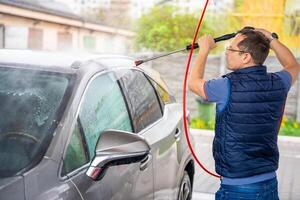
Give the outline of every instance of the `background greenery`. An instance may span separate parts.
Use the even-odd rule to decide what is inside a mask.
[[[168,51],[183,48],[187,45],[190,44],[193,39],[195,29],[198,19],[195,15],[189,14],[182,14],[176,13],[176,7],[168,6],[160,6],[156,7],[153,7],[148,14],[143,16],[138,20],[137,24],[137,28],[136,47],[139,49],[143,48],[158,51]],[[212,26],[207,21],[202,24],[202,31],[200,35],[207,33],[212,34],[213,30]]]
[[[219,12],[214,12],[208,9],[204,18],[199,35],[210,34],[215,37],[228,33],[235,32],[245,26],[263,27],[270,31],[278,33],[280,40],[290,47],[294,53],[299,53],[300,41],[300,12],[295,7],[297,0],[247,0],[234,0],[234,8],[230,10]],[[181,11],[179,7],[174,7],[166,5],[160,6],[152,7],[151,11],[144,15],[136,21],[134,28],[137,34],[135,42],[136,50],[169,51],[183,48],[192,42],[194,34],[201,12],[197,13],[185,13]],[[224,43],[220,43],[213,53],[219,53],[224,50]]]
[[[205,15],[198,37],[207,34],[217,37],[227,33],[235,32],[245,26],[262,27],[270,31],[278,33],[280,40],[290,48],[297,57],[300,52],[300,12],[298,6],[299,0],[245,0],[234,0],[234,8],[230,10],[219,12],[215,12],[208,9]],[[135,45],[137,51],[145,50],[156,51],[160,52],[165,51],[171,51],[183,48],[192,42],[194,34],[201,12],[197,13],[182,13],[179,7],[165,6],[160,5],[152,8],[149,12],[136,21],[135,27],[136,35]],[[295,120],[284,117],[282,123],[280,131],[280,135],[291,135],[300,136],[300,131],[299,124]],[[195,118],[191,122],[191,128],[214,129],[214,121]],[[221,42],[218,46],[212,53],[217,54],[224,51],[224,46],[227,42]]]
[[[300,137],[300,124],[295,121],[297,120],[287,118],[285,115],[282,120],[281,127],[279,133],[280,135],[295,136]],[[214,120],[205,121],[205,120],[198,118],[192,118],[191,122],[190,127],[196,129],[203,129],[214,130]]]

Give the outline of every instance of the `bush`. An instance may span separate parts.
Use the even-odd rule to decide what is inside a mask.
[[[281,135],[296,136],[300,137],[300,124],[298,123],[293,119],[288,119],[285,115],[282,120],[281,129],[280,127],[280,132],[279,134]]]
[[[282,120],[281,127],[279,133],[279,135],[294,136],[300,137],[300,124],[293,119],[288,119],[285,115]],[[192,118],[191,122],[190,127],[196,129],[203,129],[214,130],[215,124],[215,122],[211,120],[212,121],[206,121],[199,118]]]
[[[190,127],[196,129],[203,129],[214,130],[215,126],[214,120],[208,121],[203,120],[199,118],[192,118],[191,121]]]
[[[137,34],[135,39],[136,47],[139,49],[146,49],[156,51],[169,51],[177,49],[182,49],[193,41],[194,32],[196,28],[198,20],[198,16],[191,14],[186,14],[178,12],[178,8],[171,6],[156,6],[151,9],[149,13],[141,17],[137,22],[136,30]],[[199,35],[208,34],[212,34],[213,30],[212,25],[204,21],[203,21]]]

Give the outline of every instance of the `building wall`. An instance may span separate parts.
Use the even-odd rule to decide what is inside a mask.
[[[92,52],[107,53],[115,53],[128,54],[132,41],[132,37],[127,37],[117,33],[112,33],[90,30],[83,28],[64,25],[60,24],[14,16],[13,15],[1,14],[0,19],[0,24],[4,25],[4,48],[28,49],[31,46],[28,44],[37,44],[40,42],[38,40],[42,40],[42,48],[40,49],[46,50],[84,50]],[[63,34],[72,34],[72,41],[70,45],[59,44],[59,36],[57,36]],[[88,36],[94,39],[94,48],[87,48],[90,47],[83,41],[88,41],[84,38]],[[32,34],[36,30],[42,30],[42,38],[38,38],[36,33]],[[32,40],[37,40],[36,43]],[[40,48],[32,48],[34,49],[38,49]]]
[[[57,33],[56,29],[50,28],[44,30],[43,45],[44,45],[43,48],[45,50],[56,50],[57,46]]]

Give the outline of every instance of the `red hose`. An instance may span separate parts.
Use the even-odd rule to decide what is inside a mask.
[[[188,61],[185,74],[183,88],[183,116],[186,116],[186,86],[188,73],[192,56],[194,48],[194,45],[200,28],[204,15],[206,11],[207,6],[209,2],[209,0],[206,0],[206,3],[201,15],[200,20],[199,18],[198,26],[195,33],[193,40],[191,49],[189,55]],[[186,117],[184,117],[184,128],[185,134],[189,148],[192,154],[192,155],[200,167],[207,173],[215,177],[220,178],[221,178],[220,176],[211,172],[207,169],[204,166],[199,160],[196,155],[191,144],[188,133],[187,126]]]

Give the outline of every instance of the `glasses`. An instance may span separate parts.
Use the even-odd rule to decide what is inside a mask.
[[[229,51],[243,53],[249,53],[249,52],[241,50],[233,49],[229,47],[227,47],[226,50]]]

